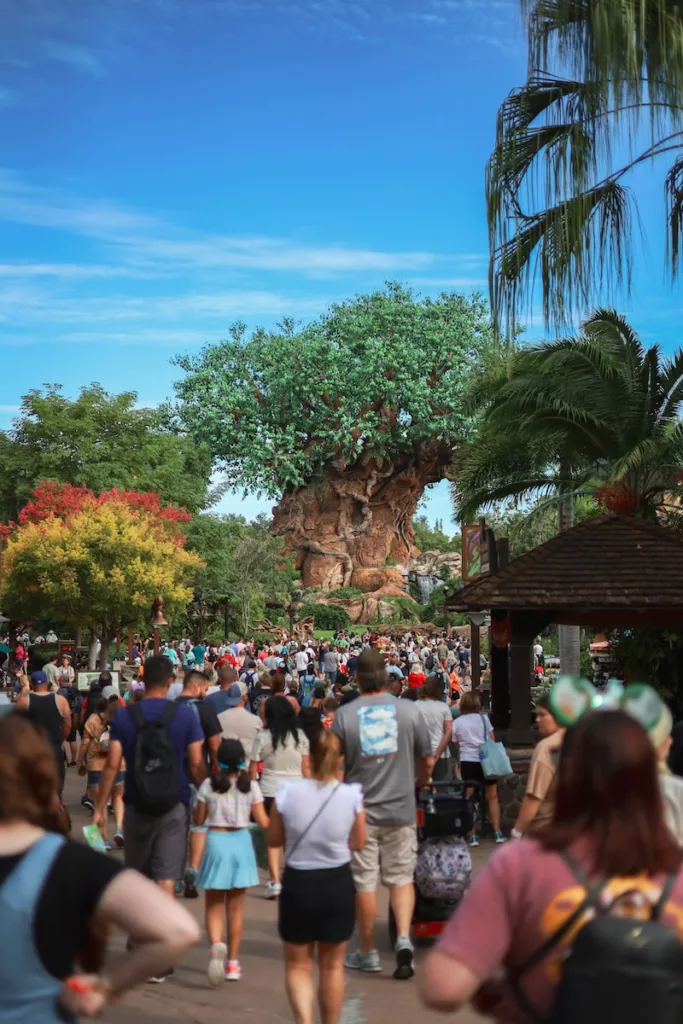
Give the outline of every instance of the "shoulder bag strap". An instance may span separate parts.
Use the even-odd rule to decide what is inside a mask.
[[[508,973],[507,980],[520,1008],[537,1024],[543,1024],[543,1019],[531,1003],[521,987],[521,977],[543,961],[571,930],[590,906],[597,906],[601,895],[609,880],[603,877],[595,886],[591,885],[585,873],[569,854],[562,852],[561,856],[579,882],[587,891],[586,897],[576,909],[550,937],[516,969]]]
[[[326,808],[338,790],[341,784],[338,781],[332,791],[309,822],[305,829],[299,836],[292,847],[288,852],[288,857],[290,858]]]
[[[662,913],[671,896],[673,889],[678,878],[678,873],[668,875],[660,897],[652,912],[651,920],[655,921],[659,921]]]

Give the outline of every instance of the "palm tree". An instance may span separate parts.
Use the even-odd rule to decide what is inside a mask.
[[[630,285],[635,204],[624,183],[636,166],[672,154],[665,178],[667,261],[673,277],[677,276],[683,244],[683,17],[679,0],[522,0],[529,20],[529,69],[526,84],[509,95],[499,110],[496,144],[486,172],[490,245],[490,290],[494,320],[511,334],[523,309],[537,294],[535,283],[540,278],[545,323],[562,330],[598,301],[604,301],[606,289]]]
[[[673,359],[663,358],[657,345],[645,349],[624,318],[609,310],[598,310],[584,323],[578,336],[516,350],[507,363],[500,362],[482,376],[472,390],[470,412],[479,420],[474,439],[458,453],[453,491],[457,517],[465,521],[500,500],[512,499],[523,504],[543,496],[558,509],[558,531],[572,526],[575,497],[592,494],[605,510],[651,517],[665,515],[680,524],[678,497],[682,490],[683,426],[680,415],[683,398],[683,353],[679,350]],[[570,645],[566,631],[561,629],[561,657],[564,638],[564,671],[578,671],[577,632]]]

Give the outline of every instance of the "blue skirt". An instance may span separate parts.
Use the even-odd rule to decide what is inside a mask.
[[[248,828],[242,828],[235,831],[215,831],[210,829],[207,833],[205,850],[196,881],[197,887],[206,890],[224,890],[248,888],[259,884],[256,860],[253,845]]]

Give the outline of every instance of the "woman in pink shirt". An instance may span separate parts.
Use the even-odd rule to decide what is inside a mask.
[[[523,1024],[550,1019],[556,990],[562,976],[562,963],[578,932],[600,909],[649,921],[669,875],[677,876],[669,895],[665,896],[660,921],[683,935],[683,877],[680,873],[682,853],[665,824],[654,749],[643,726],[623,711],[591,711],[566,734],[561,755],[555,811],[552,822],[531,839],[513,840],[493,856],[447,925],[436,948],[428,958],[421,979],[421,999],[430,1008],[451,1014],[470,1000],[479,1011],[502,1024]],[[524,965],[576,913],[577,920],[536,965],[525,971]],[[496,980],[501,970],[517,978],[522,997],[515,995],[508,980]],[[599,896],[581,912],[589,890],[602,880],[604,884]]]

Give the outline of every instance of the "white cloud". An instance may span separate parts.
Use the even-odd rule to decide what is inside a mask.
[[[80,200],[58,191],[27,185],[10,172],[0,172],[0,219],[63,231],[95,239],[114,247],[118,262],[138,268],[156,266],[162,269],[172,266],[178,269],[203,268],[301,273],[310,277],[326,277],[348,272],[373,271],[392,274],[426,269],[444,257],[427,251],[389,252],[341,243],[323,245],[303,244],[293,240],[258,236],[202,235],[180,229],[164,219],[140,214],[107,202]]]
[[[54,42],[46,42],[45,47],[45,53],[47,57],[57,62],[68,65],[76,70],[81,71],[94,77],[101,77],[104,73],[104,68],[98,56],[88,47]]]

